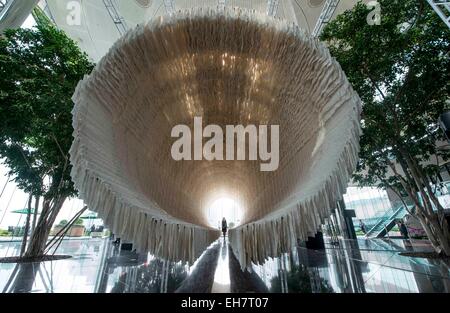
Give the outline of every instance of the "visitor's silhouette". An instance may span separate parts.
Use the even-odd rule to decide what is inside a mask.
[[[227,231],[228,228],[226,218],[225,220],[225,216],[222,220],[222,229],[223,237],[225,238]]]

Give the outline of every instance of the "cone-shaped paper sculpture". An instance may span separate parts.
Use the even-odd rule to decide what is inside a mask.
[[[212,11],[197,9],[158,19],[136,29],[117,42],[92,73],[80,83],[74,96],[74,143],[71,151],[72,175],[81,196],[118,236],[133,241],[137,248],[171,260],[187,260],[191,262],[218,236],[218,232],[208,227],[206,210],[213,200],[226,194],[239,203],[243,212],[242,226],[230,231],[230,242],[243,267],[287,251],[298,241],[315,232],[345,191],[345,187],[357,161],[359,134],[360,101],[340,68],[323,45],[308,37],[295,26],[264,16],[239,10]],[[261,171],[261,164],[268,164],[267,160],[219,160],[177,161],[172,158],[171,149],[177,138],[172,138],[172,128],[177,125],[187,125],[193,129],[194,117],[203,117],[203,127],[215,124],[225,130],[225,125],[269,125],[279,125],[279,165],[275,171]]]

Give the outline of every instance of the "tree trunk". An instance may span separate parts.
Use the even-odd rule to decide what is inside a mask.
[[[24,257],[32,258],[44,255],[45,250],[50,231],[61,208],[66,198],[62,197],[54,200],[51,204],[49,200],[44,200],[44,204],[42,210],[41,215],[34,231],[31,237],[29,245]]]
[[[33,234],[36,227],[38,213],[39,211],[39,205],[40,197],[38,196],[36,196],[35,201],[35,211],[33,215],[33,219],[31,227],[31,234]]]
[[[36,258],[44,255],[47,242],[51,228],[57,216],[61,209],[66,197],[61,197],[59,198],[50,200],[48,199],[44,199],[41,215],[34,231],[31,235],[28,247],[23,257],[26,258]],[[18,264],[19,268],[12,284],[12,292],[17,293],[31,292],[38,271],[40,267],[40,262],[30,263]],[[31,207],[31,201],[29,201],[30,205]]]
[[[414,215],[419,219],[433,247],[437,253],[450,256],[450,232],[444,214],[444,210],[437,198],[434,194],[428,178],[423,172],[419,163],[413,158],[403,149],[400,148],[401,155],[399,159],[402,159],[400,163],[406,176],[406,181],[410,186],[406,186],[412,189],[407,191],[416,204],[416,211]],[[415,195],[411,190],[416,190],[422,196],[423,206],[418,200],[418,195]],[[434,203],[436,210],[432,207]]]
[[[30,193],[28,201],[27,211],[28,210],[27,214],[26,223],[24,230],[23,238],[21,248],[20,256],[22,257],[24,254],[26,248],[29,230],[30,228],[31,210],[32,209],[31,206],[33,195]]]
[[[450,247],[449,243],[450,241],[450,237],[448,229],[442,228],[437,221],[437,215],[429,217],[420,214],[414,214],[419,220],[435,250],[438,254],[442,254],[448,256],[450,255]]]
[[[447,227],[442,227],[441,223],[439,223],[437,214],[435,214],[429,218],[429,222],[431,226],[431,230],[437,239],[439,243],[439,248],[435,250],[438,253],[448,256],[450,256],[450,234],[448,229],[448,225]]]

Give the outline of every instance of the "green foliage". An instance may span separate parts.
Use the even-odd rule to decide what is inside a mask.
[[[70,177],[70,164],[68,160],[68,154],[72,141],[72,117],[71,112],[73,105],[71,99],[78,81],[93,69],[93,64],[65,34],[48,23],[46,19],[40,18],[37,27],[33,29],[23,29],[7,30],[0,41],[0,155],[15,181],[21,189],[36,196],[43,196],[47,199],[52,199],[58,196],[75,196],[76,192]]]
[[[362,186],[377,184],[381,187],[392,186],[401,190],[398,178],[388,172],[389,166],[395,161],[403,163],[405,156],[410,156],[419,164],[423,164],[436,154],[445,160],[449,158],[448,152],[436,148],[436,141],[443,139],[443,134],[438,129],[437,122],[440,114],[447,110],[450,91],[450,30],[424,0],[379,0],[382,11],[381,25],[370,26],[366,21],[369,10],[363,3],[359,3],[355,8],[340,15],[324,29],[321,39],[329,43],[331,54],[338,60],[354,88],[359,94],[363,102],[362,129],[360,160],[354,179]],[[436,174],[439,169],[437,165],[422,166],[423,172],[431,176]]]
[[[67,225],[68,223],[68,221],[66,220],[61,220],[58,224],[57,226],[59,227],[63,227]]]
[[[10,237],[11,235],[12,234],[8,231],[3,229],[0,229],[0,237]]]
[[[74,225],[77,225],[82,226],[84,224],[84,220],[80,218],[79,218],[75,221]]]

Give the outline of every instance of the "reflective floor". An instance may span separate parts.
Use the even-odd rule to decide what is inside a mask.
[[[425,241],[384,240],[380,239],[341,240],[333,243],[327,241],[325,250],[310,250],[300,246],[291,253],[279,258],[269,260],[262,266],[253,265],[253,273],[244,273],[240,271],[237,261],[229,248],[226,240],[221,239],[210,247],[191,268],[184,264],[163,261],[148,255],[139,255],[132,251],[124,251],[107,239],[64,240],[57,254],[73,255],[72,259],[29,264],[0,264],[0,292],[26,292],[113,293],[228,292],[250,292],[357,293],[361,292],[376,293],[380,292],[397,293],[450,292],[450,266],[445,261],[401,256],[399,252],[412,251],[430,252],[433,248]],[[0,257],[18,255],[20,247],[20,242],[0,242]]]
[[[223,240],[219,240],[220,246],[220,252],[214,278],[214,282],[212,288],[212,293],[231,293],[230,284],[231,284],[230,277],[229,263],[228,250],[228,243],[226,239],[221,239]]]
[[[448,263],[440,260],[407,257],[399,255],[400,252],[410,251],[431,252],[432,248],[426,241],[407,241],[399,239],[392,240],[372,239],[362,239],[357,241],[353,240],[342,240],[334,244],[327,242],[325,250],[309,250],[303,247],[299,247],[290,255],[268,262],[262,266],[255,266],[255,270],[262,278],[272,292],[326,292],[349,293],[363,292],[372,293],[403,293],[450,292],[450,268]]]

